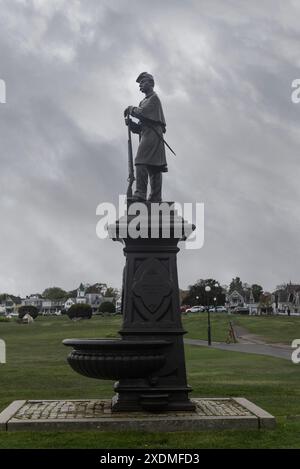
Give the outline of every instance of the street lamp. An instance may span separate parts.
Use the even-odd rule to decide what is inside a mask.
[[[209,294],[210,290],[211,292],[211,288],[210,286],[206,286],[205,288],[207,301],[207,310],[208,318],[207,316],[208,322],[208,345],[211,346],[211,324],[209,306],[208,302]],[[214,284],[214,288],[218,288],[220,284],[216,283]],[[214,302],[216,307],[216,305],[217,297],[214,297]]]
[[[208,318],[207,316],[208,322],[208,345],[211,346],[211,329],[210,314],[208,301],[209,295],[210,290],[211,292],[211,288],[210,286],[206,286],[205,288],[206,294],[207,310]]]

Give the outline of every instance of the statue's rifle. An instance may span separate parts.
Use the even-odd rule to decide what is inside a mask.
[[[130,129],[131,120],[128,113],[126,119],[126,124],[128,127],[128,169],[129,173],[127,181],[128,181],[127,195],[127,199],[131,199],[132,197],[132,189],[133,183],[135,180],[134,170],[133,159],[132,143],[131,134],[131,127]]]

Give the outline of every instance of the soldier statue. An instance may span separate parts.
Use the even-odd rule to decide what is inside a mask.
[[[137,77],[136,81],[139,85],[140,91],[145,94],[145,98],[140,102],[138,107],[132,106],[127,107],[124,112],[125,117],[133,116],[134,118],[139,119],[137,123],[129,119],[126,122],[130,129],[134,133],[139,134],[139,144],[135,160],[136,172],[136,189],[133,196],[133,200],[142,202],[147,200],[147,193],[148,177],[150,181],[150,194],[147,201],[154,202],[161,202],[162,198],[162,172],[168,172],[165,150],[165,143],[163,135],[166,131],[166,124],[161,103],[159,97],[154,91],[154,79],[152,75],[144,71]]]

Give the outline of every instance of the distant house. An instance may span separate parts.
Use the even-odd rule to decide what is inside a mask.
[[[226,298],[226,303],[227,307],[231,309],[236,307],[239,306],[243,307],[244,305],[244,296],[236,290],[235,290],[230,293],[227,293]]]
[[[89,286],[88,286],[86,290],[86,294],[93,293],[97,294],[101,294],[103,297],[106,293],[108,288],[107,289],[107,284],[101,283],[96,283],[96,284]]]
[[[67,311],[72,305],[77,304],[84,304],[88,303],[86,296],[86,290],[85,286],[81,283],[77,290],[77,295],[75,298],[73,297],[67,299],[64,304],[64,309]]]
[[[100,305],[103,301],[103,297],[101,294],[97,293],[88,293],[85,295],[86,301],[92,308],[92,312],[94,313],[99,310],[98,309]]]
[[[41,311],[43,302],[43,299],[41,295],[37,294],[33,295],[31,295],[22,300],[22,305],[27,306],[34,306],[39,310],[37,311]]]
[[[55,300],[43,299],[42,301],[42,305],[41,310],[42,314],[53,314],[60,313],[61,311],[64,307],[64,301],[62,300]]]
[[[122,297],[123,296],[119,295],[116,300],[115,305],[117,311],[121,311],[122,305]]]
[[[279,288],[272,293],[272,297],[273,307],[276,313],[300,313],[300,284],[292,284],[291,282]]]
[[[103,296],[101,293],[97,292],[97,289],[94,290],[91,286],[87,288],[81,283],[77,290],[77,294],[76,298],[68,298],[66,302],[64,303],[64,307],[66,311],[73,305],[76,304],[87,304],[91,305],[93,313],[94,311],[95,313],[98,309],[103,300]]]
[[[69,298],[69,300],[68,298],[64,304],[64,309],[67,311],[72,305],[76,304],[76,298]]]
[[[97,312],[100,305],[103,301],[115,302],[114,297],[107,297],[103,296],[107,293],[107,285],[105,284],[98,283],[91,286],[80,283],[79,287],[75,291],[70,293],[72,295],[66,300],[51,300],[44,298],[40,295],[31,295],[22,300],[22,305],[31,305],[37,307],[40,313],[45,314],[53,314],[61,312],[64,308],[67,311],[72,305],[79,304],[87,304],[91,305],[93,313]]]
[[[16,311],[16,306],[15,302],[10,298],[12,297],[7,296],[5,301],[4,304],[5,312],[6,310],[6,315],[17,312]]]
[[[77,290],[77,294],[76,303],[79,304],[83,304],[87,303],[87,300],[85,296],[86,290],[86,289],[82,283],[81,283],[78,289]]]
[[[249,314],[256,314],[259,312],[258,303],[255,302],[253,292],[251,288],[246,288],[248,289],[245,289],[241,292],[235,290],[230,293],[228,292],[226,295],[226,305],[229,310],[237,307],[241,307],[248,308],[249,310]]]
[[[0,315],[5,316],[9,315],[13,313],[16,313],[17,311],[19,301],[13,299],[8,295],[4,295],[4,297],[0,303]]]

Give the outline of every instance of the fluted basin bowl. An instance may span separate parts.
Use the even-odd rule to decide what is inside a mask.
[[[117,339],[113,340],[109,339],[64,339],[63,344],[74,348],[67,358],[69,365],[78,373],[88,377],[102,379],[116,380],[123,379],[145,378],[161,368],[165,364],[166,358],[164,351],[171,344],[167,341],[161,340],[127,340]]]

